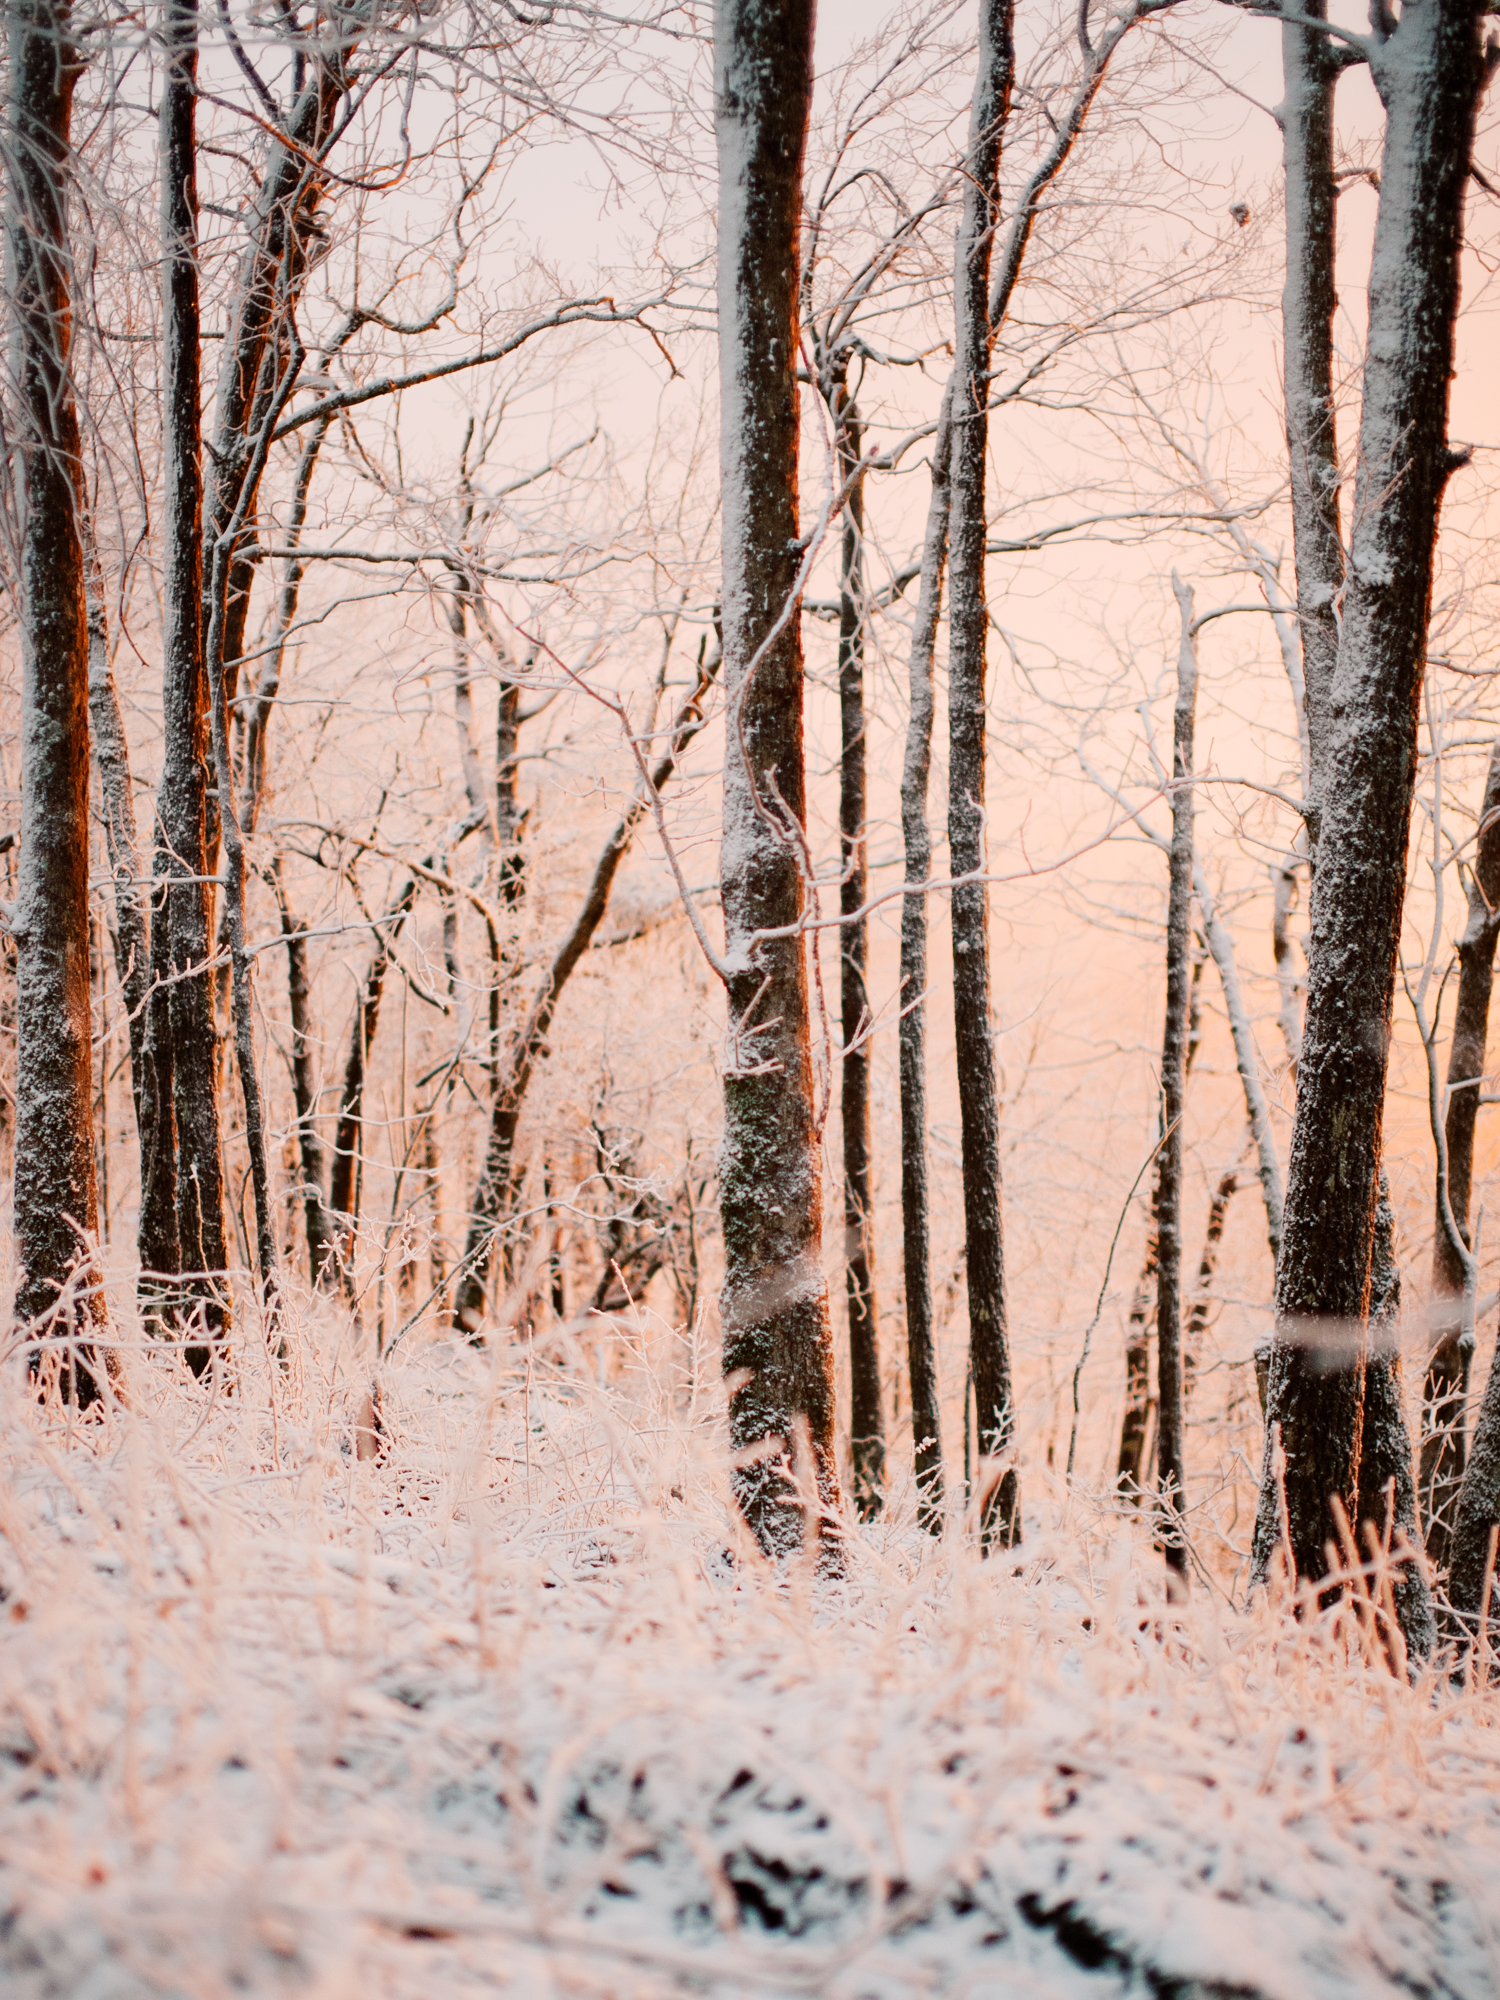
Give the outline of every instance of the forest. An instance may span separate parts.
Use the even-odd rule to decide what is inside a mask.
[[[1331,2000],[1500,1997],[1500,1581],[1500,1024],[1489,1034],[1500,905],[1499,7],[1461,0],[513,0],[4,0],[0,375],[0,1404],[0,1985],[23,2000],[476,1994]]]

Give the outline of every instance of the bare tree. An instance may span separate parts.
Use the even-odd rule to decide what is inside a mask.
[[[1422,671],[1438,508],[1454,460],[1445,437],[1463,195],[1483,66],[1476,13],[1466,4],[1438,0],[1391,20],[1382,9],[1365,47],[1386,106],[1353,524],[1332,695],[1344,718],[1329,750],[1321,791],[1307,1014],[1277,1287],[1277,1330],[1268,1389],[1268,1446],[1255,1534],[1255,1570],[1262,1578],[1283,1542],[1299,1577],[1315,1581],[1327,1573],[1326,1547],[1337,1540],[1336,1499],[1357,1519],[1383,1097],[1415,760],[1416,697]]]
[[[715,17],[715,97],[720,186],[719,225],[720,446],[723,492],[723,641],[727,720],[721,872],[729,1014],[720,1187],[725,1266],[722,1314],[736,1496],[745,1521],[768,1556],[822,1542],[829,1561],[839,1496],[834,1446],[834,1388],[828,1296],[821,1261],[821,1181],[810,1035],[809,975],[803,934],[806,815],[798,538],[797,255],[802,171],[812,86],[813,8],[809,0],[719,0]]]
[[[1158,1478],[1162,1507],[1162,1540],[1168,1565],[1182,1585],[1187,1575],[1188,1549],[1182,1518],[1186,1484],[1181,1308],[1183,1133],[1191,974],[1191,912],[1194,863],[1192,774],[1198,670],[1193,593],[1174,572],[1173,587],[1181,618],[1174,717],[1172,814],[1167,921],[1166,999],[1161,1076],[1163,1133],[1156,1196],[1157,1281]]]

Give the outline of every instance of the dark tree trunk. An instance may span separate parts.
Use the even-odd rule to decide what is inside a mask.
[[[1181,1323],[1183,1132],[1192,969],[1191,910],[1193,887],[1193,792],[1191,783],[1198,670],[1192,592],[1173,574],[1181,621],[1174,726],[1172,814],[1167,925],[1166,1002],[1161,1078],[1163,1134],[1157,1189],[1157,1312],[1158,1482],[1161,1504],[1161,1537],[1168,1567],[1185,1583],[1188,1553],[1182,1512],[1185,1489],[1185,1450]]]
[[[1334,720],[1333,686],[1338,647],[1338,596],[1345,572],[1338,503],[1340,483],[1332,383],[1332,324],[1337,305],[1335,286],[1336,184],[1334,176],[1334,92],[1343,61],[1325,33],[1287,24],[1282,30],[1284,88],[1278,115],[1283,137],[1286,234],[1286,276],[1283,294],[1283,371],[1307,745],[1314,806],[1308,829],[1316,849],[1318,783],[1325,768]],[[1326,18],[1326,0],[1315,0],[1298,11],[1316,20]]]
[[[715,15],[716,120],[720,182],[718,265],[723,521],[723,639],[728,719],[721,874],[728,980],[729,1041],[720,1181],[725,1267],[722,1312],[735,1497],[751,1531],[769,1556],[821,1545],[824,1561],[837,1561],[834,1517],[839,1504],[831,1327],[821,1253],[821,1164],[811,1056],[807,945],[797,929],[804,912],[805,790],[798,536],[797,282],[801,180],[812,87],[813,0],[717,0]]]
[[[1263,1578],[1279,1538],[1282,1510],[1274,1449],[1285,1452],[1285,1529],[1297,1575],[1314,1581],[1326,1574],[1325,1546],[1336,1536],[1335,1498],[1354,1516],[1360,1478],[1366,1346],[1388,1040],[1416,759],[1416,728],[1439,505],[1451,464],[1445,429],[1458,291],[1462,204],[1482,68],[1477,13],[1467,0],[1425,0],[1406,9],[1371,57],[1388,112],[1374,250],[1354,520],[1333,689],[1337,725],[1322,774],[1308,1003],[1277,1291],[1277,1328],[1268,1389],[1268,1447],[1255,1535],[1255,1571]]]
[[[988,617],[985,588],[987,420],[991,334],[988,292],[992,242],[999,217],[998,179],[1002,138],[1014,75],[1013,0],[981,0],[978,72],[970,122],[964,196],[955,271],[955,362],[953,374],[949,702],[950,748],[949,844],[951,872],[959,884],[952,892],[955,1037],[962,1134],[967,1284],[978,1445],[982,1545],[1014,1546],[1022,1534],[1019,1474],[1013,1461],[1014,1419],[1004,1268],[999,1124],[992,1028],[987,884],[962,878],[981,874],[985,864],[986,693]]]
[[[78,66],[68,6],[49,0],[15,0],[8,13],[8,85],[5,126],[7,290],[16,432],[24,505],[20,559],[22,814],[18,891],[11,926],[17,949],[17,1057],[14,1219],[18,1267],[14,1315],[45,1338],[84,1337],[59,1357],[64,1392],[84,1405],[100,1394],[103,1366],[92,1340],[109,1330],[91,1243],[97,1229],[90,1007],[88,640],[81,443],[70,370],[72,262],[67,226],[71,107]]]
[[[498,700],[495,760],[495,802],[500,861],[499,887],[504,904],[513,910],[521,904],[525,891],[524,861],[520,845],[523,819],[518,796],[519,730],[522,717],[519,684],[502,681]]]
[[[1460,970],[1447,1075],[1445,1130],[1447,1207],[1465,1247],[1472,1248],[1469,1223],[1476,1121],[1485,1070],[1488,1022],[1497,934],[1500,930],[1500,743],[1498,739],[1491,758],[1483,799],[1473,869],[1468,882],[1468,917],[1458,948]],[[1437,1192],[1433,1263],[1434,1342],[1424,1381],[1419,1485],[1429,1558],[1439,1571],[1445,1568],[1466,1455],[1465,1419],[1472,1359],[1472,1331],[1465,1337],[1461,1309],[1465,1278],[1463,1262],[1449,1235],[1440,1185]]]
[[[465,1252],[456,1273],[454,1325],[475,1337],[485,1318],[487,1281],[497,1236],[504,1222],[511,1183],[515,1140],[523,1104],[565,984],[589,947],[606,910],[614,877],[651,798],[644,784],[638,788],[599,857],[579,915],[557,951],[529,1013],[508,1052],[493,1099],[486,1152],[470,1206]],[[676,713],[669,749],[650,774],[650,787],[658,793],[669,781],[681,753],[703,725],[703,703],[720,663],[713,655],[699,670],[696,688]],[[455,976],[456,960],[450,958],[450,979]]]
[[[289,908],[279,856],[272,876],[287,950],[289,1007],[292,1030],[291,1058],[302,1181],[302,1196],[310,1276],[315,1282],[332,1255],[330,1221],[325,1191],[325,1166],[322,1142],[316,1126],[318,1092],[312,1049],[310,989],[305,930]]]
[[[217,1087],[217,1043],[211,978],[202,969],[211,956],[211,902],[207,840],[208,689],[204,673],[199,280],[197,262],[196,111],[197,17],[195,0],[168,0],[165,23],[166,61],[160,104],[164,415],[163,768],[157,804],[158,902],[153,917],[155,971],[167,986],[170,1035],[156,1038],[159,1070],[169,1047],[177,1154],[175,1182],[177,1251],[183,1302],[193,1299],[195,1322],[210,1344],[190,1344],[188,1362],[200,1374],[228,1329],[227,1263]],[[166,1272],[170,1245],[162,1217],[142,1206],[142,1273]]]
[[[848,1317],[851,1391],[850,1415],[853,1498],[861,1519],[875,1519],[883,1505],[885,1450],[875,1289],[871,1173],[869,1045],[860,1040],[872,1022],[867,983],[869,924],[862,912],[868,893],[866,834],[866,715],[864,697],[864,632],[866,619],[862,480],[856,476],[862,453],[862,423],[844,377],[848,357],[843,357],[829,394],[840,484],[853,481],[846,501],[841,544],[840,615],[838,655],[841,728],[840,800],[841,908],[840,946],[841,1018],[843,1044],[841,1109],[844,1175],[846,1301]]]
[[[910,650],[910,709],[901,788],[901,809],[905,856],[900,952],[901,1012],[899,1038],[903,1243],[908,1355],[919,1522],[931,1533],[942,1532],[944,1484],[932,1295],[926,1105],[926,1044],[927,926],[925,885],[931,875],[931,840],[927,807],[934,711],[934,659],[947,549],[951,437],[946,393],[930,462],[932,486]]]

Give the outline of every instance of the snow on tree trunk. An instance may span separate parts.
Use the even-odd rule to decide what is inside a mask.
[[[988,616],[985,591],[987,419],[991,334],[988,292],[992,242],[999,215],[998,178],[1002,138],[1013,79],[1012,0],[981,0],[978,71],[970,119],[963,206],[956,253],[950,529],[949,818],[950,865],[955,879],[980,874],[985,863],[986,687]],[[992,1030],[987,885],[971,879],[952,891],[956,1063],[961,1115],[967,1284],[978,1446],[981,1531],[984,1545],[1012,1546],[1022,1533],[1019,1475],[1013,1460],[1014,1416],[1005,1286],[998,1106]]]
[[[1476,1122],[1485,1068],[1488,1024],[1500,907],[1500,742],[1497,738],[1487,774],[1472,872],[1468,877],[1468,918],[1457,948],[1460,968],[1447,1075],[1445,1130],[1448,1210],[1466,1247],[1472,1248],[1469,1221]],[[1455,1509],[1466,1463],[1465,1417],[1472,1361],[1472,1330],[1465,1340],[1461,1307],[1466,1282],[1463,1264],[1446,1228],[1441,1186],[1437,1189],[1433,1261],[1434,1342],[1424,1376],[1419,1484],[1429,1559],[1439,1571],[1446,1567]]]
[[[845,920],[840,929],[841,1020],[843,1044],[841,1106],[844,1176],[846,1294],[849,1332],[851,1449],[854,1503],[861,1519],[873,1519],[881,1510],[885,1473],[885,1447],[874,1274],[874,1244],[871,1179],[869,1042],[860,1041],[871,1021],[867,983],[869,919],[860,913],[868,895],[866,836],[866,713],[864,697],[864,631],[866,619],[862,484],[856,475],[862,451],[862,424],[844,378],[845,356],[832,392],[837,475],[841,484],[854,480],[845,505],[841,545],[840,612],[838,655],[841,728],[840,797],[841,913]]]
[[[1451,460],[1445,440],[1463,198],[1481,71],[1478,16],[1467,0],[1423,0],[1371,45],[1371,64],[1388,111],[1374,247],[1355,506],[1332,697],[1336,721],[1322,774],[1307,1013],[1277,1286],[1277,1328],[1270,1367],[1266,1458],[1254,1542],[1255,1573],[1264,1578],[1284,1525],[1276,1446],[1285,1454],[1285,1531],[1298,1575],[1315,1580],[1327,1573],[1325,1546],[1336,1538],[1335,1499],[1354,1517],[1359,1489],[1366,1349],[1385,1077],[1416,757],[1416,728],[1438,511]]]
[[[722,501],[722,616],[727,712],[721,875],[729,1017],[720,1177],[725,1269],[722,1310],[735,1496],[748,1527],[769,1556],[819,1542],[826,1562],[837,1560],[833,1517],[838,1509],[832,1336],[821,1250],[821,1165],[813,1082],[802,854],[805,795],[798,533],[797,276],[801,176],[812,87],[813,0],[717,0],[715,12],[716,129],[719,170],[718,272]]]
[[[1344,560],[1339,513],[1339,470],[1332,382],[1332,324],[1337,303],[1334,275],[1337,188],[1334,176],[1334,91],[1343,60],[1326,35],[1308,27],[1282,26],[1283,98],[1277,114],[1282,128],[1285,181],[1286,276],[1283,294],[1283,361],[1286,431],[1293,519],[1298,624],[1301,638],[1304,721],[1314,809],[1308,825],[1314,847],[1317,839],[1316,789],[1326,762],[1333,720],[1333,680],[1338,647],[1338,594],[1343,584]],[[1312,19],[1326,19],[1326,0],[1314,0],[1300,11]]]
[[[156,1128],[153,1074],[148,1060],[147,1029],[150,989],[149,904],[141,885],[141,864],[127,738],[110,658],[104,582],[90,520],[83,515],[83,534],[88,626],[88,677],[90,729],[99,776],[106,846],[114,890],[116,968],[127,1019],[133,1096],[141,1154],[142,1186],[146,1185],[150,1165],[148,1143]]]
[[[1191,783],[1198,670],[1192,592],[1174,573],[1173,584],[1181,619],[1174,725],[1172,814],[1167,925],[1166,1000],[1161,1077],[1163,1133],[1156,1200],[1157,1290],[1158,1485],[1160,1501],[1160,1535],[1168,1567],[1185,1581],[1188,1550],[1181,1518],[1185,1488],[1185,1448],[1181,1326],[1183,1130],[1191,973],[1191,908],[1193,889],[1193,789]]]
[[[899,1059],[903,1242],[909,1378],[919,1521],[931,1533],[942,1532],[944,1484],[932,1297],[926,1097],[926,1044],[927,926],[925,885],[932,873],[928,801],[934,710],[934,659],[943,585],[951,491],[949,403],[946,392],[931,456],[931,494],[909,654],[910,707],[901,786],[905,884],[901,918]]]
[[[85,1336],[59,1357],[65,1393],[86,1404],[100,1393],[102,1366],[91,1338],[109,1331],[91,1246],[97,1225],[90,1010],[88,634],[84,553],[81,442],[70,369],[72,265],[67,219],[72,94],[78,70],[68,6],[55,0],[18,0],[9,10],[5,144],[7,284],[15,429],[9,443],[19,456],[24,508],[20,560],[22,815],[18,892],[10,924],[17,947],[17,1037],[14,1219],[18,1268],[14,1314],[42,1337]]]

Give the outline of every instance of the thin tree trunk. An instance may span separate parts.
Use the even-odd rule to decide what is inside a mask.
[[[900,950],[901,1011],[899,1037],[903,1244],[908,1356],[919,1523],[933,1534],[942,1532],[944,1484],[932,1297],[926,1103],[926,1035],[927,934],[925,885],[931,874],[931,839],[927,808],[934,710],[934,659],[943,585],[951,491],[949,397],[945,394],[931,459],[932,488],[909,658],[910,708],[901,787],[901,810],[905,857]]]
[[[347,1292],[352,1289],[351,1277],[358,1220],[359,1163],[361,1159],[364,1092],[385,982],[399,934],[416,900],[419,885],[415,877],[409,879],[392,909],[376,928],[376,948],[358,991],[335,1132],[328,1202],[332,1226],[322,1240],[322,1258],[313,1271],[316,1279],[326,1287],[341,1279]]]
[[[1415,733],[1439,506],[1451,465],[1445,425],[1458,291],[1462,206],[1482,70],[1478,18],[1468,0],[1427,0],[1406,10],[1375,47],[1372,60],[1386,100],[1387,120],[1374,247],[1353,537],[1343,598],[1333,700],[1342,718],[1322,769],[1307,1016],[1277,1290],[1277,1327],[1269,1378],[1267,1452],[1254,1540],[1254,1574],[1265,1577],[1284,1525],[1297,1575],[1315,1581],[1327,1573],[1325,1546],[1336,1537],[1334,1498],[1354,1517],[1360,1480],[1366,1345],[1388,1040],[1416,759]],[[1284,1484],[1276,1477],[1277,1445],[1285,1456]]]
[[[1012,0],[981,0],[979,63],[970,122],[964,202],[956,256],[952,479],[949,709],[950,741],[949,843],[951,872],[960,885],[952,891],[955,1039],[961,1118],[970,1347],[978,1430],[981,1540],[984,1547],[1014,1545],[1022,1534],[1019,1474],[1013,1461],[1014,1417],[1005,1287],[998,1105],[992,1032],[987,884],[966,878],[982,874],[985,857],[986,697],[988,616],[985,591],[987,420],[991,332],[988,292],[992,242],[999,217],[998,182],[1002,139],[1013,79]]]
[[[325,1167],[322,1143],[316,1127],[318,1092],[312,1050],[310,994],[306,940],[303,925],[291,914],[279,855],[273,867],[272,884],[276,897],[287,951],[289,1007],[292,1027],[292,1070],[302,1182],[303,1207],[310,1276],[315,1282],[332,1255],[330,1221],[325,1193]]]
[[[1473,1248],[1469,1225],[1475,1132],[1486,1061],[1487,1035],[1500,907],[1500,742],[1498,738],[1488,769],[1472,873],[1468,879],[1468,920],[1457,947],[1460,969],[1448,1068],[1445,1126],[1448,1209],[1466,1248]],[[1472,1359],[1472,1332],[1465,1341],[1460,1309],[1465,1283],[1463,1264],[1446,1228],[1441,1185],[1437,1192],[1433,1260],[1434,1344],[1427,1363],[1423,1394],[1419,1483],[1428,1555],[1436,1570],[1445,1568],[1466,1455],[1465,1419]]]
[[[1206,941],[1219,973],[1251,1132],[1255,1144],[1273,1268],[1280,1257],[1284,1214],[1284,1189],[1268,1104],[1262,1084],[1251,1025],[1241,990],[1232,938],[1218,914],[1201,862],[1194,862],[1194,887]]]
[[[484,1322],[487,1282],[496,1238],[505,1216],[511,1182],[515,1138],[522,1106],[565,984],[589,946],[604,915],[614,878],[651,796],[643,785],[637,790],[600,855],[580,913],[558,949],[528,1015],[511,1046],[493,1100],[487,1150],[470,1205],[464,1256],[457,1270],[453,1317],[456,1328],[475,1336]],[[703,703],[721,660],[713,654],[699,670],[696,687],[677,713],[668,750],[650,774],[650,785],[657,793],[667,784],[684,749],[703,725]]]
[[[64,1393],[85,1405],[100,1395],[103,1369],[94,1340],[110,1331],[92,1246],[97,1229],[90,1007],[88,628],[84,556],[82,451],[70,370],[72,259],[66,223],[72,95],[79,68],[68,6],[55,0],[14,0],[8,15],[8,85],[5,124],[7,277],[12,375],[24,510],[20,567],[22,815],[18,892],[10,925],[17,947],[17,1058],[14,1220],[18,1266],[14,1316],[37,1335],[83,1338],[58,1357]]]
[[[1336,310],[1335,261],[1337,183],[1334,177],[1334,92],[1344,62],[1326,34],[1299,26],[1282,26],[1283,96],[1278,112],[1283,138],[1286,246],[1283,322],[1285,421],[1290,476],[1308,766],[1312,781],[1308,830],[1315,855],[1319,828],[1319,785],[1326,767],[1333,717],[1333,682],[1338,650],[1338,599],[1345,575],[1339,500],[1340,483],[1332,379],[1332,322]],[[1327,0],[1315,0],[1297,10],[1308,18],[1325,19]]]
[[[1356,1548],[1362,1562],[1370,1560],[1375,1549],[1417,1548],[1420,1532],[1410,1435],[1405,1415],[1399,1342],[1400,1276],[1395,1244],[1395,1223],[1384,1173],[1379,1177],[1371,1262],[1369,1340],[1363,1383],[1363,1429],[1355,1513]],[[1397,1563],[1392,1572],[1392,1603],[1410,1655],[1426,1659],[1436,1646],[1437,1630],[1430,1585],[1418,1559]]]
[[[1161,1539],[1168,1566],[1185,1586],[1188,1552],[1182,1517],[1185,1491],[1185,1451],[1181,1321],[1183,1131],[1191,964],[1191,912],[1194,858],[1192,769],[1198,668],[1192,592],[1174,573],[1172,581],[1181,619],[1174,726],[1172,815],[1167,926],[1166,1003],[1161,1076],[1163,1135],[1157,1193],[1157,1303],[1158,1483],[1161,1505]]]
[[[177,1270],[184,1274],[183,1304],[193,1299],[195,1322],[209,1344],[192,1343],[186,1358],[199,1374],[228,1330],[227,1263],[217,1088],[217,1043],[211,979],[202,969],[212,954],[206,829],[208,692],[203,669],[203,541],[199,286],[197,262],[196,0],[167,0],[164,27],[166,61],[160,103],[165,499],[164,503],[163,766],[157,805],[157,876],[162,884],[153,918],[154,970],[166,981],[170,1034],[158,1040],[158,1065],[169,1047],[177,1147],[176,1194]],[[142,1210],[142,1271],[167,1274],[163,1218]]]
[[[821,1167],[811,1050],[807,943],[797,928],[804,912],[805,787],[798,536],[797,280],[801,181],[812,87],[813,0],[717,0],[715,16],[716,123],[720,184],[718,271],[723,521],[723,635],[728,723],[721,872],[731,1051],[725,1070],[720,1186],[725,1263],[722,1314],[735,1496],[746,1523],[768,1556],[820,1544],[825,1562],[837,1561],[832,1339],[821,1251]]]
[[[1238,1169],[1231,1168],[1222,1175],[1211,1200],[1203,1247],[1198,1268],[1193,1302],[1183,1329],[1182,1344],[1182,1373],[1184,1406],[1191,1400],[1196,1381],[1202,1344],[1207,1334],[1213,1280],[1216,1272],[1229,1205],[1239,1186]]]
[[[841,545],[840,614],[838,657],[841,726],[840,841],[841,862],[840,927],[841,1020],[843,1044],[841,1106],[844,1175],[845,1265],[851,1384],[850,1421],[854,1505],[862,1520],[875,1519],[883,1505],[885,1450],[875,1289],[870,1130],[870,1061],[868,1041],[861,1041],[871,1022],[867,980],[870,924],[862,912],[868,893],[866,834],[866,714],[864,696],[865,594],[862,481],[856,476],[862,453],[862,423],[846,383],[847,356],[843,356],[830,393],[840,485],[852,481],[845,506]]]
[[[141,1181],[144,1190],[151,1172],[149,1143],[156,1130],[155,1083],[148,1046],[147,1015],[150,1003],[149,902],[141,887],[141,865],[126,734],[110,660],[103,577],[89,522],[85,517],[83,541],[87,584],[89,712],[94,754],[99,773],[106,846],[114,888],[116,968],[127,1019],[131,1065],[132,1094],[141,1154]]]
[[[277,701],[286,645],[295,621],[306,564],[295,553],[285,560],[276,607],[274,626],[254,692],[246,710],[240,819],[245,835],[252,836],[256,829],[266,787],[268,729]],[[286,545],[295,550],[299,546],[304,529],[311,482],[331,420],[314,425],[300,451],[285,534]]]

